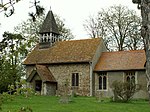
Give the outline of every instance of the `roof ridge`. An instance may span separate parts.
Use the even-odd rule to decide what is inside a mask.
[[[79,41],[92,40],[101,39],[103,38],[86,38],[88,39],[83,39],[71,40],[67,40],[70,41]]]
[[[124,51],[108,52],[103,52],[100,58],[99,59],[98,63],[96,65],[94,70],[99,71],[104,71],[121,70],[144,70],[144,67],[146,59],[144,50],[127,50],[129,51]]]
[[[25,66],[27,64],[37,64],[54,63],[65,63],[82,62],[87,62],[91,61],[91,60],[95,54],[96,50],[99,46],[101,47],[103,46],[101,38],[97,38],[93,39],[86,39],[80,40],[64,41],[60,41],[53,46],[49,48],[42,50],[44,49],[39,49],[38,46],[36,50],[35,48],[28,56],[24,62]]]
[[[116,51],[108,52],[110,51],[106,52],[102,52],[105,53],[123,53],[130,52],[134,52],[145,51],[143,50],[128,50],[124,51]]]

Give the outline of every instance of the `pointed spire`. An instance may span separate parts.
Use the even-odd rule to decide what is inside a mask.
[[[53,13],[51,10],[51,7],[50,10],[47,15],[46,18],[43,23],[39,33],[42,34],[49,33],[53,33],[59,35],[58,27],[55,20]]]
[[[43,23],[39,33],[40,33],[40,38],[39,36],[40,40],[39,38],[40,42],[39,40],[40,48],[44,49],[42,48],[48,48],[52,46],[58,41],[59,41],[60,35],[58,30],[58,26],[57,25],[53,14],[51,10],[51,8],[47,15]]]

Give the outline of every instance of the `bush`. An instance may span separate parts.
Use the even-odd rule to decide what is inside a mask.
[[[2,104],[8,101],[12,101],[14,98],[14,96],[7,93],[8,92],[3,92],[3,94],[0,94],[0,110],[2,110]]]
[[[14,85],[9,85],[8,88],[8,92],[3,92],[3,94],[0,94],[0,110],[2,110],[2,105],[4,102],[11,101],[14,99],[14,95],[22,95],[26,97],[28,97],[32,95],[34,95],[34,91],[30,88],[27,87],[27,84],[25,80],[21,80],[20,82],[16,82],[16,89]],[[18,111],[21,112],[29,112],[27,111],[32,112],[32,109],[28,108],[22,108]]]
[[[10,93],[11,91],[15,91],[15,93],[13,94],[18,95],[22,95],[26,97],[28,97],[32,95],[34,95],[35,91],[34,93],[34,90],[28,87],[27,86],[27,82],[24,80],[20,80],[20,82],[16,82],[16,88],[13,88],[13,85],[9,86],[10,90],[9,88]]]
[[[25,109],[25,107],[21,107],[19,111],[17,112],[33,112],[33,111],[30,107],[26,107]]]
[[[0,110],[2,110],[2,95],[0,93]]]
[[[132,82],[126,82],[114,81],[112,85],[112,89],[114,94],[113,101],[118,101],[116,102],[120,101],[123,102],[127,102],[132,99],[134,94],[140,90],[141,86],[136,84]]]
[[[1,94],[1,99],[2,103],[9,101],[13,101],[14,99],[14,95],[8,94],[7,92],[3,92],[3,94]]]
[[[33,112],[33,110],[29,107],[22,107],[16,112]],[[9,110],[8,112],[13,112]]]

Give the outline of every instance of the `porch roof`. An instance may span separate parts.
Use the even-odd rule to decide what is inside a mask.
[[[37,73],[40,77],[43,82],[56,82],[55,78],[54,77],[50,71],[46,66],[42,65],[36,65],[36,70],[33,70],[32,72],[27,79],[28,83],[29,81],[30,83],[36,74]]]

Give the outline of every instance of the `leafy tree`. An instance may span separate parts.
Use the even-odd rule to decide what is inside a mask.
[[[27,51],[25,47],[22,43],[24,43],[24,38],[19,34],[14,34],[6,32],[3,34],[3,38],[1,42],[0,41],[0,46],[1,50],[0,51],[1,55],[0,64],[0,91],[1,93],[8,90],[8,85],[15,85],[15,82],[20,80],[21,76],[25,75],[24,74],[23,66],[21,65],[22,57],[26,55],[24,54],[27,54]]]
[[[35,22],[32,21],[32,19],[28,19],[25,21],[24,21],[20,24],[14,28],[15,32],[22,35],[26,40],[27,47],[28,45],[30,49],[32,46],[33,48],[36,44],[37,42],[38,44],[39,35],[39,31],[45,18],[45,15],[40,15],[42,16],[37,17]],[[69,40],[74,38],[73,34],[72,34],[70,29],[65,26],[64,21],[65,20],[60,19],[60,17],[56,15],[55,15],[57,26],[58,24],[58,29],[61,36],[61,39],[64,40]]]
[[[12,65],[17,65],[18,63],[17,61],[19,57],[19,55],[23,55],[23,54],[27,53],[26,49],[24,48],[23,43],[25,39],[26,38],[24,38],[19,34],[13,34],[8,32],[4,32],[2,41],[0,43],[1,50],[2,54],[10,58],[8,59],[10,60]]]
[[[1,66],[0,64],[1,69],[0,74],[0,93],[2,93],[8,91],[8,87],[9,85],[13,85],[18,78],[19,81],[20,75],[19,73],[18,75],[18,71],[17,66],[13,65],[11,65],[11,64],[7,59],[3,59],[2,61],[1,59]]]
[[[25,39],[25,43],[27,47],[28,45],[28,48],[31,48],[35,46],[38,41],[39,37],[38,35],[39,33],[40,28],[44,19],[44,15],[42,15],[38,17],[37,18],[35,22],[33,21],[31,20],[33,19],[28,19],[25,21],[24,21],[14,28],[14,32],[19,34],[23,36]]]
[[[84,27],[87,32],[92,38],[101,37],[103,38],[105,43],[108,50],[118,50],[118,51],[130,49],[132,50],[141,49],[144,47],[143,40],[140,34],[141,24],[141,18],[137,16],[133,10],[129,10],[127,7],[119,5],[120,6],[111,6],[111,7],[107,9],[103,9],[98,13],[97,17],[92,17],[94,16],[88,17],[90,18],[85,21]]]
[[[5,62],[4,59],[1,59],[0,62],[0,93],[5,92],[3,91],[7,91],[8,85],[13,83],[10,82],[12,82],[11,78],[12,80],[12,75],[9,73],[12,73],[12,69],[8,69],[11,67],[10,62],[9,64],[6,60]]]
[[[45,15],[42,15],[37,17],[35,22],[31,19],[27,19],[29,20],[25,21],[16,27],[15,28],[15,32],[18,34],[14,34],[6,32],[4,33],[2,41],[0,43],[0,49],[1,61],[1,65],[0,65],[2,69],[0,72],[1,76],[0,80],[2,83],[0,89],[1,90],[0,92],[7,91],[8,85],[14,84],[15,86],[15,81],[18,81],[24,74],[24,68],[21,63],[22,63],[22,59],[24,59],[31,48],[35,46],[38,41],[39,30],[42,24],[45,17]],[[70,30],[71,29],[66,28],[64,24],[64,21],[60,20],[60,17],[56,16],[56,21],[58,25],[59,30],[62,38],[62,40],[67,40],[73,38],[73,36]],[[7,80],[3,80],[4,77]]]

